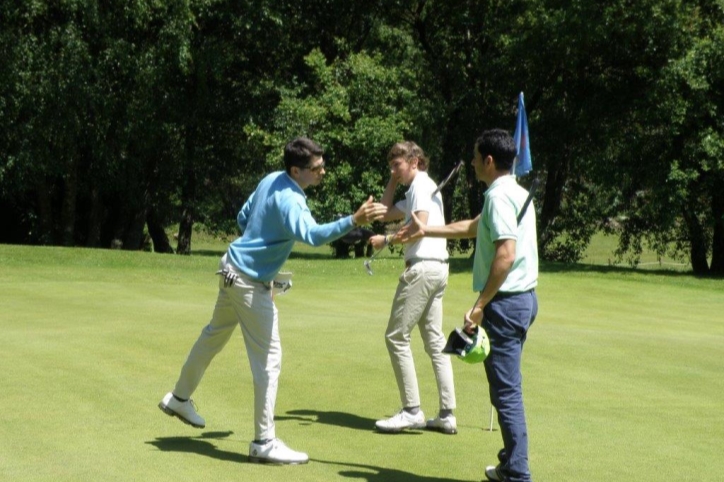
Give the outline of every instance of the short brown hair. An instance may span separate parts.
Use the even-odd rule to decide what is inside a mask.
[[[429,160],[421,147],[414,142],[410,141],[405,141],[394,144],[388,153],[387,158],[388,162],[400,157],[402,157],[409,162],[411,159],[418,158],[418,167],[421,171],[425,171],[429,166]]]

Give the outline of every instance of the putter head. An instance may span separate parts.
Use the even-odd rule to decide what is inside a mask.
[[[366,260],[364,263],[364,265],[369,275],[373,275],[373,272],[371,268],[371,260]]]

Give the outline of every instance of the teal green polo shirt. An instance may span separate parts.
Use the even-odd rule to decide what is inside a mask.
[[[484,194],[485,200],[478,226],[473,273],[473,290],[479,292],[483,290],[487,282],[495,252],[495,241],[510,239],[516,240],[516,256],[512,268],[499,292],[521,292],[536,288],[538,275],[538,260],[535,210],[531,202],[520,224],[517,224],[517,217],[528,195],[528,191],[518,185],[514,176],[508,175],[499,178],[492,183]]]

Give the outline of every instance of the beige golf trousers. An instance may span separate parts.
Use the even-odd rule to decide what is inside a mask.
[[[239,275],[234,285],[228,288],[223,286],[223,277],[219,277],[219,292],[211,321],[202,331],[188,356],[174,390],[175,394],[182,398],[190,398],[202,379],[205,371],[213,359],[225,346],[238,324],[241,328],[254,383],[254,406],[255,439],[259,440],[275,438],[274,411],[281,365],[282,353],[278,329],[278,313],[273,301],[271,291],[268,284],[252,280],[228,263],[224,254],[219,265],[219,269],[227,268]]]
[[[398,386],[403,407],[421,406],[415,366],[410,345],[410,336],[415,326],[419,328],[426,352],[431,359],[439,395],[439,409],[454,409],[456,405],[451,357],[441,352],[447,342],[442,330],[442,301],[448,278],[448,263],[429,260],[411,260],[406,269],[400,276],[386,332],[386,342]]]

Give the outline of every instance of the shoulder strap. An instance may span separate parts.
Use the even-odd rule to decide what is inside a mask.
[[[538,185],[538,178],[535,178],[532,183],[529,190],[529,194],[522,207],[521,211],[517,218],[517,222],[519,226],[534,196],[536,189]]]

